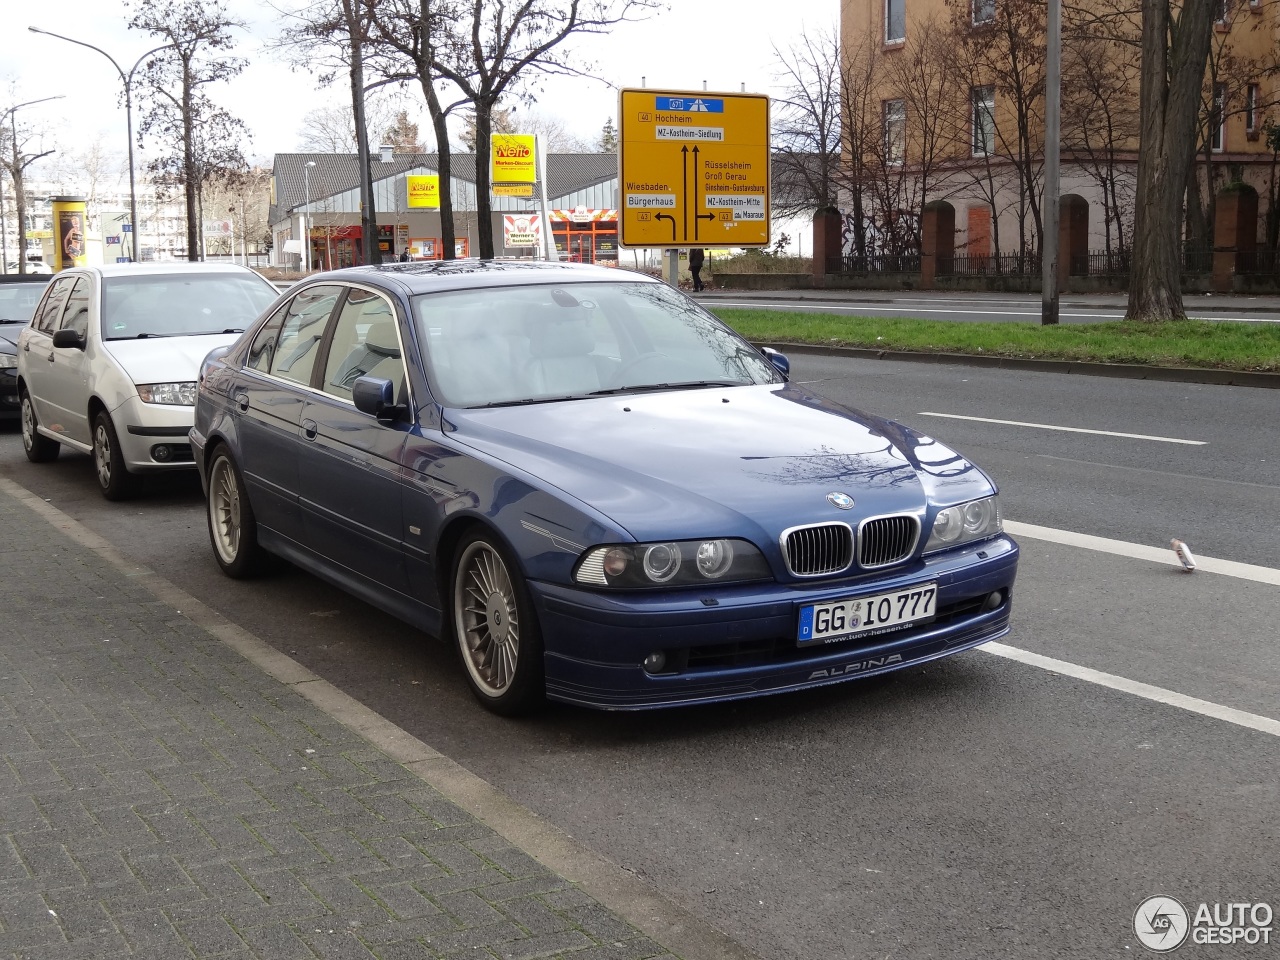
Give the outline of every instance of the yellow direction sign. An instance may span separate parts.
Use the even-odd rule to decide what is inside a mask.
[[[711,246],[768,246],[770,220],[769,100],[765,95],[679,92],[648,89],[620,90],[620,242],[625,246],[650,247]]]

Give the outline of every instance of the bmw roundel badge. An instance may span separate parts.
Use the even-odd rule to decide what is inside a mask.
[[[826,498],[829,503],[841,510],[848,510],[854,508],[855,502],[853,498],[844,493],[838,492],[828,493]]]

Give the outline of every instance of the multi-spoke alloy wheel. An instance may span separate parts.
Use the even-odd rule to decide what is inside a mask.
[[[471,685],[483,703],[495,711],[510,714],[528,709],[542,698],[541,640],[520,574],[505,558],[502,551],[482,534],[474,534],[461,544],[454,572],[453,591],[454,633]]]
[[[227,574],[235,578],[247,577],[256,572],[261,561],[261,552],[257,542],[255,518],[236,464],[224,447],[220,447],[215,454],[209,470],[208,481],[207,513],[210,538],[218,563]]]

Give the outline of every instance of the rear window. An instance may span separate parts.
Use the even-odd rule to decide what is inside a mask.
[[[276,290],[270,284],[253,274],[223,273],[197,274],[193,273],[106,277],[103,282],[102,335],[105,340],[229,333],[237,333],[245,330],[276,297]]]
[[[12,282],[0,283],[0,322],[28,324],[48,284],[50,277],[44,282]]]

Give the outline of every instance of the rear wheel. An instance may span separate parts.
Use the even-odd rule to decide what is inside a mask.
[[[457,550],[453,573],[452,596],[453,633],[472,690],[484,706],[497,714],[516,715],[530,711],[545,699],[542,638],[528,590],[518,568],[492,536],[478,530],[464,538]]]
[[[220,446],[215,453],[209,471],[207,509],[209,533],[215,556],[224,573],[236,579],[250,577],[261,569],[264,554],[257,542],[256,521],[239,470],[226,448]]]
[[[37,428],[38,422],[32,400],[24,388],[21,392],[21,427],[24,452],[29,460],[36,463],[53,461],[59,455],[61,444],[39,433]]]
[[[93,444],[93,457],[101,491],[108,500],[116,501],[128,499],[137,492],[138,478],[127,471],[112,420],[106,411],[100,411],[94,419]]]

